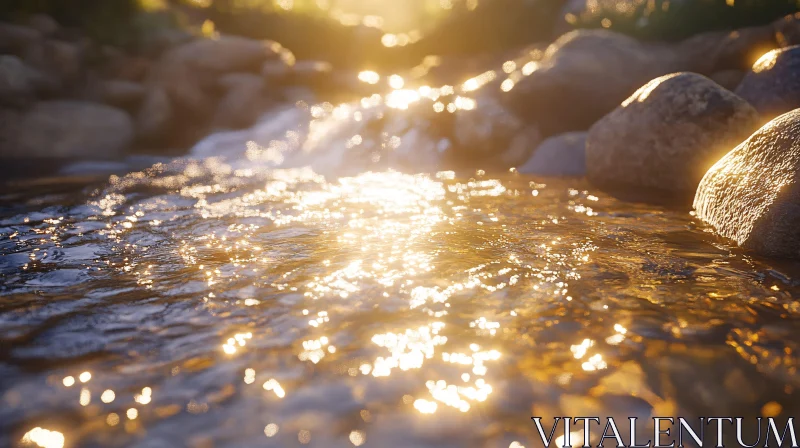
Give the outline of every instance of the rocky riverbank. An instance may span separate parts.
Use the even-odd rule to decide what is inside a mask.
[[[342,78],[330,76],[331,67],[324,62],[296,61],[292,53],[277,43],[232,36],[216,36],[209,38],[170,29],[150,37],[147,47],[135,52],[96,43],[78,30],[63,28],[49,16],[31,16],[24,23],[0,23],[0,158],[21,160],[74,159],[114,159],[137,150],[161,154],[180,153],[204,136],[218,130],[243,128],[252,125],[261,114],[275,105],[313,99],[313,89]]]

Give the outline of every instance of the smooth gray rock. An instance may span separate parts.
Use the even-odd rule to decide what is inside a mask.
[[[76,101],[46,101],[35,104],[31,109],[24,112],[17,112],[6,110],[0,111],[0,157],[25,158],[112,158],[120,156],[133,140],[133,127],[132,120],[124,111],[100,104]]]
[[[587,132],[570,132],[546,139],[534,152],[531,158],[524,164],[518,168],[519,172],[525,174],[533,174],[545,176],[582,176],[586,174],[585,152]]]
[[[717,162],[705,175],[697,189],[694,205],[698,217],[712,226],[722,236],[733,240],[742,247],[766,256],[777,257],[800,258],[800,164],[800,109],[796,109],[771,121]]]
[[[547,48],[543,57],[530,75],[519,80],[512,90],[501,95],[505,104],[520,117],[537,124],[545,135],[552,135],[575,130],[585,130],[601,117],[615,108],[641,85],[658,76],[675,71],[675,56],[671,48],[666,45],[642,42],[621,34],[601,29],[591,30],[575,30],[562,36]]]
[[[800,107],[800,45],[786,48],[773,50],[763,55],[745,76],[734,92],[752,104],[761,115],[763,119],[767,121],[793,109]]]
[[[759,121],[758,114],[749,103],[705,77],[694,73],[676,73],[654,79],[642,87],[613,111],[592,126],[588,134],[586,152],[587,175],[591,183],[599,188],[623,198],[649,202],[690,203],[699,182],[709,167],[757,128]]]

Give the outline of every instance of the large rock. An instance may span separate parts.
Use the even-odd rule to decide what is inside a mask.
[[[642,87],[619,107],[592,126],[587,139],[586,158],[588,179],[596,186],[624,198],[654,202],[689,202],[700,180],[711,165],[758,127],[758,114],[747,102],[703,76],[692,73],[677,73],[656,78]]]
[[[742,247],[766,256],[800,258],[800,171],[800,109],[796,109],[775,119],[763,127],[717,162],[706,174],[698,187],[694,201],[697,216],[712,225],[720,235],[733,240]]]
[[[547,176],[583,176],[586,172],[585,152],[587,132],[571,132],[548,138],[542,143],[527,162],[518,168],[519,173]]]
[[[675,64],[674,53],[665,45],[640,42],[632,38],[605,30],[576,30],[562,36],[547,49],[536,70],[518,82],[512,90],[503,94],[504,102],[520,116],[539,125],[546,136],[573,130],[585,130],[598,119],[613,109],[640,86],[658,76],[671,72]]]
[[[2,111],[0,118],[0,157],[10,158],[110,158],[118,156],[129,146],[133,138],[133,125],[131,119],[125,112],[108,106],[92,103],[73,101],[48,101],[38,103],[25,112]]]
[[[751,103],[766,121],[791,110],[800,107],[800,46],[794,46],[784,49],[777,49],[764,54],[753,66],[735,90],[737,94]]]

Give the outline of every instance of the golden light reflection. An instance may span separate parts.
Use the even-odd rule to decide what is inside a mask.
[[[359,73],[358,75],[358,79],[363,82],[370,84],[377,84],[380,80],[380,75],[374,71],[367,70]]]
[[[366,434],[364,431],[354,430],[349,434],[349,439],[352,444],[357,447],[363,445],[366,441]]]
[[[248,340],[252,339],[252,335],[251,331],[246,333],[239,333],[235,334],[233,338],[228,338],[226,342],[222,347],[225,353],[231,355],[237,352],[238,348],[245,346]]]
[[[65,437],[61,432],[50,430],[39,427],[36,427],[25,433],[21,440],[22,443],[28,445],[34,445],[44,448],[63,448],[65,443]]]
[[[777,58],[781,51],[780,49],[776,49],[768,52],[762,55],[755,63],[752,68],[753,73],[759,73],[770,70],[774,67],[777,62]]]
[[[405,83],[404,79],[400,76],[395,74],[396,75],[391,75],[389,78],[389,84],[392,89],[401,89],[404,87]]]
[[[481,74],[466,81],[462,85],[462,90],[466,92],[474,91],[480,88],[495,79],[497,75],[495,71],[491,70],[493,71],[488,71]]]
[[[113,402],[115,399],[115,394],[113,390],[108,389],[104,391],[101,395],[101,400],[102,402],[107,404]]]
[[[263,389],[267,391],[272,391],[279,398],[284,398],[286,394],[285,390],[283,388],[278,381],[274,379],[270,379],[263,384]]]
[[[273,437],[277,434],[279,430],[279,426],[278,425],[274,423],[269,423],[271,424],[266,425],[264,429],[264,434],[268,437]]]

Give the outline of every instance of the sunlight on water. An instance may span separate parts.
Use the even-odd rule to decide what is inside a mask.
[[[451,171],[416,175],[387,170],[329,179],[307,168],[245,168],[234,158],[208,157],[177,161],[109,180],[72,206],[46,206],[37,198],[28,209],[2,215],[3,338],[14,342],[2,366],[9,388],[3,397],[4,430],[30,446],[55,447],[92,443],[104,446],[170,443],[177,431],[201,444],[248,446],[354,446],[411,444],[415,446],[468,445],[480,439],[496,446],[531,446],[537,439],[528,416],[592,413],[646,416],[719,405],[735,413],[739,408],[791,409],[796,379],[795,323],[800,311],[790,296],[796,285],[784,274],[719,245],[686,214],[617,202],[574,181],[536,182],[517,175],[461,178]],[[352,117],[354,110],[336,107],[325,113]],[[690,383],[707,391],[702,396],[685,388]],[[653,375],[670,387],[655,386]]]

